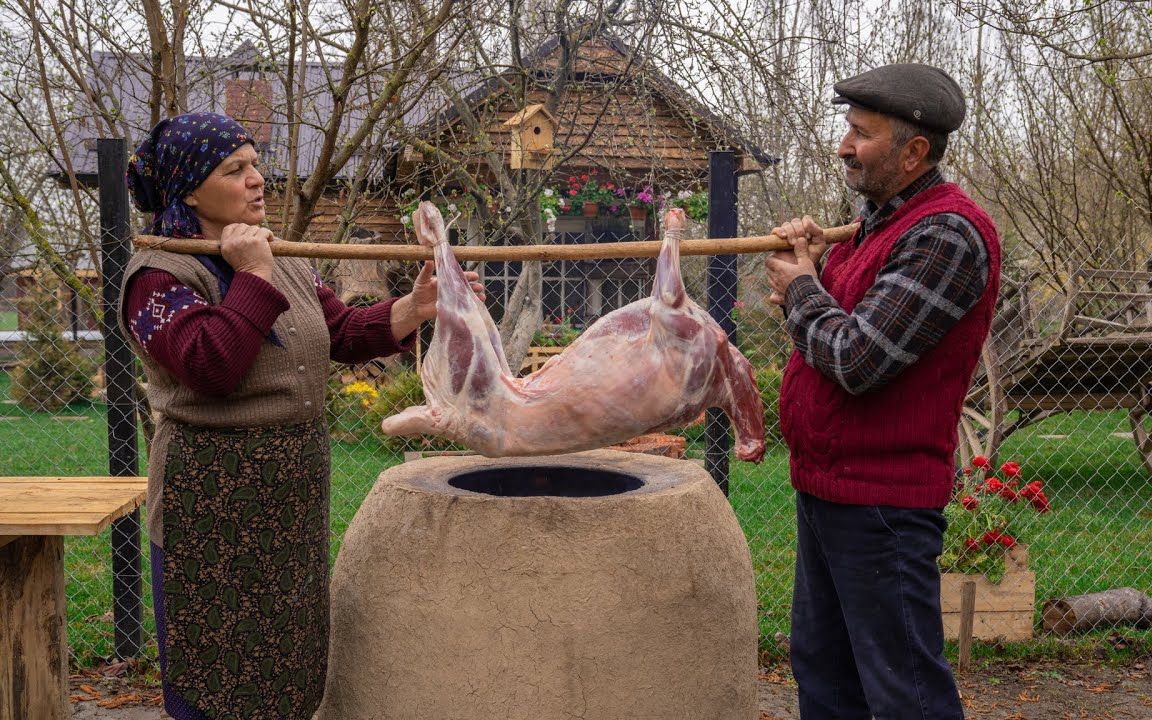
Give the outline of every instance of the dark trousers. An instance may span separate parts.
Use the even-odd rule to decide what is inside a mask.
[[[940,575],[937,562],[946,523],[940,510],[836,504],[797,492],[797,555],[792,613],[791,664],[798,685],[801,720],[963,720],[963,710],[950,666],[943,656],[943,633],[940,606]]]

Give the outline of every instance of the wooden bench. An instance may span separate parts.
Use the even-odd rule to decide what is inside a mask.
[[[0,720],[31,718],[38,720],[64,720],[72,715],[68,697],[68,652],[65,608],[64,535],[97,535],[115,520],[132,512],[144,502],[147,481],[142,477],[0,477]]]
[[[521,365],[520,372],[520,376],[527,375],[540,369],[551,358],[562,353],[566,348],[563,346],[531,346]]]

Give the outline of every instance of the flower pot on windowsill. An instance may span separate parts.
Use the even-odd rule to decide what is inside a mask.
[[[999,583],[991,583],[984,575],[949,572],[941,574],[941,604],[945,639],[958,639],[961,619],[961,597],[964,583],[970,581],[976,584],[975,610],[973,624],[973,636],[983,640],[1003,639],[1012,641],[1032,639],[1033,633],[1033,621],[1035,601],[1035,574],[1028,569],[1026,547],[1018,544],[1005,554],[1005,574]]]
[[[646,207],[641,206],[629,206],[629,214],[632,221],[644,221],[647,217],[648,212]]]
[[[582,215],[585,217],[596,217],[599,213],[599,205],[595,202],[584,202],[582,205]]]

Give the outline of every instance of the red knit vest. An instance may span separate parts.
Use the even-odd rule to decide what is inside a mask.
[[[973,224],[985,243],[989,258],[989,274],[985,291],[975,306],[932,348],[888,384],[855,397],[806,363],[798,351],[792,352],[779,393],[781,430],[789,446],[792,484],[796,489],[836,503],[940,509],[949,501],[955,472],[956,431],[965,396],[991,324],[1000,278],[1001,251],[997,231],[988,215],[955,184],[943,182],[913,196],[858,247],[851,241],[833,247],[820,280],[827,291],[849,314],[873,284],[899,238],[927,215],[957,213]]]

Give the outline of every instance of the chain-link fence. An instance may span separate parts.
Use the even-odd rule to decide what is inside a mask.
[[[1055,607],[1058,615],[1042,618],[1045,601],[1126,587],[1152,591],[1152,572],[1141,549],[1152,546],[1152,448],[1149,440],[1152,369],[1152,296],[1144,257],[1112,258],[1105,269],[1070,273],[1019,271],[1029,260],[1009,246],[1000,311],[960,427],[960,467],[978,467],[968,479],[970,493],[989,507],[999,501],[1004,520],[990,520],[997,536],[975,534],[961,522],[954,523],[951,562],[962,567],[968,544],[1007,549],[1006,534],[1029,548],[1027,568],[1035,577],[1035,608],[1027,614],[1037,633],[1062,619],[1079,628],[1098,611],[1073,599]],[[72,287],[58,281],[48,265],[30,264],[5,278],[0,316],[0,426],[6,475],[108,475],[106,412],[102,392],[100,327]],[[761,465],[730,462],[730,498],[751,546],[759,593],[762,646],[770,655],[789,628],[794,542],[793,495],[788,478],[787,450],[779,441],[776,405],[780,374],[791,347],[778,308],[767,304],[761,257],[740,257],[734,311],[739,347],[754,365],[764,400],[769,449]],[[379,434],[380,419],[423,400],[415,352],[357,366],[333,366],[327,410],[333,438],[332,551],[381,470],[405,460],[405,454],[445,449],[433,439],[397,439]],[[521,369],[527,373],[558,352],[600,316],[650,293],[655,269],[652,259],[548,262],[542,266],[543,324]],[[87,664],[114,654],[110,540],[104,536],[67,540],[69,640],[76,663]],[[625,219],[570,224],[555,240],[566,243],[616,240],[652,232]],[[481,266],[493,316],[502,317],[523,266],[501,262]],[[705,306],[707,257],[684,257],[681,262],[689,295]],[[1104,630],[1125,632],[1148,617],[1130,614],[1122,599],[1099,619]],[[703,458],[707,430],[702,423],[676,431],[690,460]],[[983,456],[1006,489],[986,484],[977,493],[973,478],[982,478]],[[80,268],[74,272],[100,294],[96,273]],[[147,581],[144,600],[146,633],[154,629]],[[379,272],[374,275],[393,278],[392,292],[402,286],[405,272]],[[340,287],[339,269],[328,280]]]

